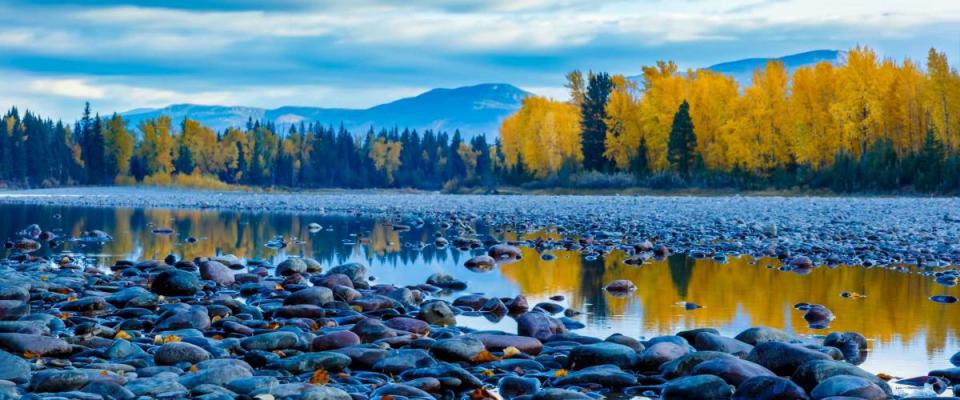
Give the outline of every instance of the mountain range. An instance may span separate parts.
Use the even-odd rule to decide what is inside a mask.
[[[243,127],[249,119],[275,121],[281,128],[302,122],[317,122],[337,127],[341,124],[353,133],[363,132],[371,128],[408,128],[420,130],[449,131],[459,130],[467,138],[482,134],[490,141],[497,136],[502,120],[520,108],[523,98],[534,94],[507,83],[490,83],[447,89],[433,89],[413,97],[404,98],[365,109],[329,108],[302,106],[285,106],[273,109],[237,106],[177,104],[161,108],[137,109],[121,113],[133,128],[142,120],[168,115],[175,122],[187,118],[194,119],[218,131],[231,127]],[[743,86],[750,84],[754,70],[762,68],[771,60],[781,60],[788,70],[821,62],[840,63],[844,54],[839,50],[816,50],[777,58],[752,58],[712,65],[707,69],[733,76]]]

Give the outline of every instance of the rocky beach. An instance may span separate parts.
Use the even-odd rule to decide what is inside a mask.
[[[219,251],[187,257],[176,247],[158,257],[101,259],[85,256],[80,249],[117,241],[130,232],[83,226],[80,230],[54,230],[39,223],[20,226],[8,238],[0,270],[0,398],[135,399],[139,398],[264,399],[579,399],[602,398],[723,399],[854,399],[933,398],[960,391],[960,352],[941,365],[902,377],[860,367],[877,345],[861,332],[831,329],[832,321],[849,317],[822,303],[798,302],[790,308],[817,334],[801,334],[789,326],[754,326],[731,333],[722,326],[696,326],[657,335],[634,331],[595,336],[582,334],[584,306],[576,307],[560,292],[539,301],[524,293],[502,297],[458,273],[434,272],[415,284],[385,281],[365,262],[337,262],[292,254],[282,259],[237,256]],[[593,259],[616,259],[617,268],[653,268],[672,254],[719,263],[744,259],[766,270],[803,277],[813,272],[839,273],[842,269],[877,269],[914,277],[934,287],[952,288],[960,275],[953,266],[960,260],[958,199],[729,197],[618,197],[458,196],[388,193],[252,193],[83,188],[0,193],[0,204],[48,207],[54,215],[62,207],[240,210],[245,213],[283,213],[374,220],[393,233],[404,250],[444,249],[465,255],[456,262],[464,275],[522,264],[532,256],[549,263],[561,254]],[[634,279],[600,279],[599,294],[613,302],[635,298],[650,287]],[[921,301],[943,308],[939,318],[956,319],[954,294],[931,294]],[[312,239],[282,234],[258,246],[281,250]],[[510,330],[481,328],[461,324],[463,317],[512,322]],[[206,240],[202,233],[184,237],[151,225],[150,236],[172,235],[182,244]],[[685,302],[674,312],[695,313],[720,305]],[[370,231],[336,240],[369,242]],[[851,301],[865,295],[852,290],[834,293]],[[407,238],[404,233],[426,227],[429,235]],[[326,226],[304,226],[308,232],[322,232]]]

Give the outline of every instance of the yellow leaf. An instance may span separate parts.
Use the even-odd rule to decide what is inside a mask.
[[[328,383],[330,379],[328,373],[323,369],[317,369],[312,375],[310,379],[309,383],[314,384],[324,385]]]
[[[25,351],[23,354],[23,358],[30,359],[40,358],[40,355],[36,353],[29,351]]]
[[[49,279],[49,277],[45,275],[44,276],[40,276],[40,280],[43,281],[48,281]]]
[[[66,301],[69,302],[75,302],[77,299],[77,297],[75,296],[69,296]]]
[[[216,334],[211,337],[215,340],[222,340],[223,338],[223,336],[219,334]]]
[[[115,338],[116,339],[131,340],[132,336],[124,330],[121,330],[116,333]]]
[[[885,381],[889,381],[893,379],[894,377],[891,375],[884,373],[879,373],[878,372],[877,377]]]
[[[509,346],[509,347],[504,348],[503,352],[504,354],[504,358],[510,358],[515,356],[521,354],[520,350],[513,346]]]
[[[100,376],[108,376],[109,374],[110,373],[106,370],[101,370],[99,373]]]
[[[568,372],[566,369],[559,369],[552,375],[555,377],[562,377],[567,376]]]
[[[320,328],[319,324],[314,321],[310,324],[309,329],[314,332],[319,330]]]
[[[280,291],[284,290],[282,284],[278,283],[275,286],[275,290]]]
[[[499,400],[500,397],[483,388],[477,388],[471,392],[470,392],[469,396],[470,400]]]
[[[66,313],[62,313],[57,316],[57,317],[62,320],[67,320],[70,316],[70,314]]]
[[[281,357],[286,357],[286,354],[281,350],[274,350],[273,353]]]
[[[276,322],[272,322],[266,327],[271,330],[275,330],[279,328],[280,326],[280,324]]]
[[[223,318],[219,315],[215,315],[211,320],[211,322],[216,322],[222,319]]]
[[[483,370],[482,373],[485,377],[490,377],[494,375],[494,372],[491,370]]]
[[[487,350],[483,350],[473,357],[471,361],[475,363],[481,363],[495,361],[499,360],[499,358],[488,351]]]
[[[190,366],[189,371],[194,373],[199,371],[199,368],[194,364],[195,365],[191,365],[191,368]]]

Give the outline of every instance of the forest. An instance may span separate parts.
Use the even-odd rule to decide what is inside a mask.
[[[775,60],[756,72],[746,88],[729,76],[705,70],[681,72],[673,62],[663,61],[643,68],[640,78],[576,71],[567,74],[568,102],[533,96],[525,99],[522,108],[503,122],[497,143],[487,143],[481,134],[468,139],[459,132],[436,132],[394,128],[350,133],[342,127],[300,123],[281,129],[270,121],[248,121],[246,126],[217,132],[189,118],[178,122],[164,116],[131,126],[117,114],[102,118],[87,105],[80,119],[71,125],[12,108],[4,116],[0,134],[0,183],[8,187],[45,187],[75,185],[167,185],[222,188],[233,185],[293,188],[360,188],[387,187],[455,191],[468,189],[491,191],[501,185],[531,189],[565,187],[582,189],[640,187],[659,189],[696,188],[827,190],[838,192],[916,192],[953,193],[960,190],[960,74],[948,64],[946,55],[931,48],[924,67],[909,60],[880,59],[872,49],[859,47],[847,51],[843,64],[822,63],[789,71]]]

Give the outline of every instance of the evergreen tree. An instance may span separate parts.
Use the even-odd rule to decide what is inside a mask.
[[[607,127],[605,121],[607,117],[606,110],[606,104],[613,85],[611,77],[606,73],[595,74],[591,72],[588,78],[588,84],[581,108],[581,145],[583,156],[583,167],[588,170],[607,170],[611,163],[603,156],[604,152]]]
[[[674,171],[678,172],[683,178],[688,178],[693,170],[695,163],[697,143],[692,120],[689,113],[689,104],[684,100],[674,116],[668,144],[668,159]]]

